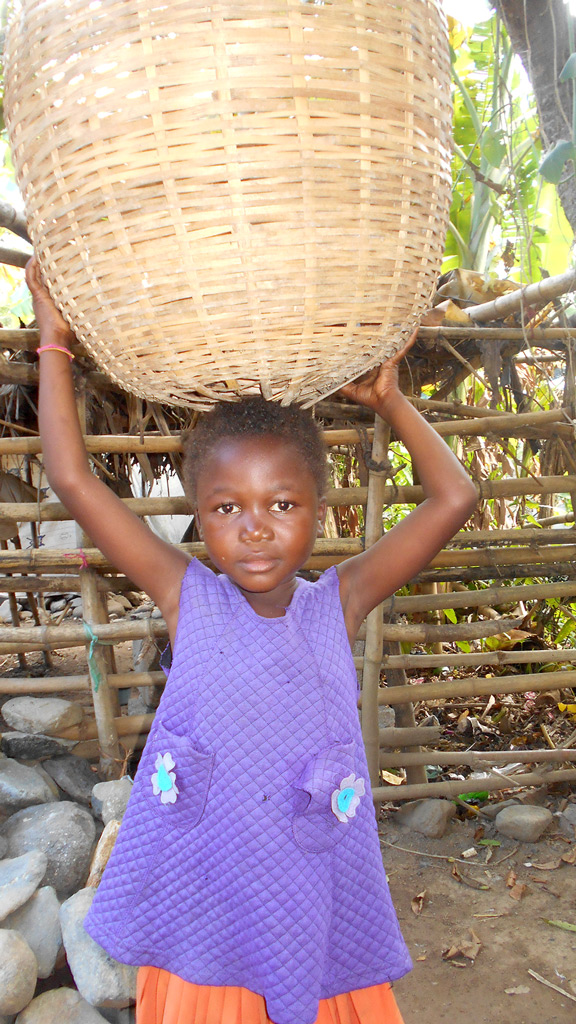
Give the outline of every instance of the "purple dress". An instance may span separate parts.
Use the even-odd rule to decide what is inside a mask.
[[[345,630],[336,569],[328,569],[315,585],[301,579],[284,618],[260,618],[231,581],[193,560],[183,580],[173,665],[140,764],[118,839],[85,923],[88,933],[119,962],[160,967],[196,984],[241,986],[265,997],[268,1015],[277,1024],[314,1024],[320,999],[397,979],[412,967],[386,885],[358,715],[356,674]]]

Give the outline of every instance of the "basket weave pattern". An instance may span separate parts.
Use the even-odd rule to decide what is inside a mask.
[[[397,350],[428,301],[441,258],[449,207],[449,70],[444,19],[436,0],[213,0],[167,0],[157,5],[148,0],[66,0],[20,0],[7,39],[5,110],[19,184],[25,197],[30,233],[52,295],[99,366],[121,386],[141,396],[171,404],[205,407],[217,399],[260,390],[266,397],[310,404]]]

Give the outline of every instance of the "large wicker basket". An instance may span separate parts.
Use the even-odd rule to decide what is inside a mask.
[[[18,0],[7,40],[5,111],[18,178],[26,203],[30,233],[53,296],[98,364],[117,384],[139,395],[171,404],[205,407],[217,399],[260,390],[267,397],[310,404],[396,350],[427,303],[443,249],[449,204],[449,72],[445,24],[438,0],[166,0],[158,4],[145,0]]]

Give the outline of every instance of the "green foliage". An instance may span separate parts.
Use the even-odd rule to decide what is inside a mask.
[[[453,198],[443,270],[457,266],[503,276],[515,267],[516,276],[522,280],[532,280],[542,265],[552,274],[563,271],[570,263],[571,231],[561,209],[556,191],[545,187],[537,172],[541,156],[539,133],[534,99],[501,22],[495,17],[469,30],[450,18],[454,115]]]

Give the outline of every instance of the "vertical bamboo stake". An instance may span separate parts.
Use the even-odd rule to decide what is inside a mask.
[[[107,651],[100,645],[87,638],[86,648],[91,689],[100,750],[100,772],[108,780],[120,778],[122,768],[122,760],[117,729],[114,719],[119,715],[118,693],[110,688],[108,681],[109,656]],[[80,570],[80,583],[84,621],[89,631],[93,631],[94,626],[108,621],[107,605],[99,591],[97,574],[87,566]],[[83,433],[86,433],[85,396],[84,392],[78,401],[78,411]],[[76,528],[77,544],[81,547],[94,545],[77,524]]]
[[[379,785],[379,742],[378,695],[382,657],[383,629],[383,606],[379,605],[368,614],[366,622],[366,635],[362,679],[362,711],[361,715],[362,731],[366,752],[371,784],[374,787]],[[368,493],[366,510],[365,539],[366,548],[372,546],[382,535],[382,521],[386,480],[385,469],[370,468],[368,483]],[[389,442],[390,432],[389,427],[381,417],[376,414],[372,453],[372,467],[377,466],[385,461]]]
[[[412,728],[416,726],[413,703],[395,706],[395,723],[397,727],[406,728]],[[406,779],[408,784],[427,784],[425,765],[414,765],[406,767]],[[401,668],[393,669],[385,668],[386,681],[388,686],[404,686],[409,684],[405,670]],[[383,644],[384,654],[401,655],[401,645],[397,640]],[[403,749],[416,752],[421,752],[421,746],[403,748]]]
[[[18,627],[20,626],[19,614],[16,594],[10,591],[8,595],[8,600],[11,618],[13,626]],[[18,659],[20,668],[27,670],[28,666],[25,654],[22,652],[18,652]],[[0,541],[0,546],[2,550],[8,550],[8,542],[4,540]],[[7,575],[12,575],[11,573]]]

